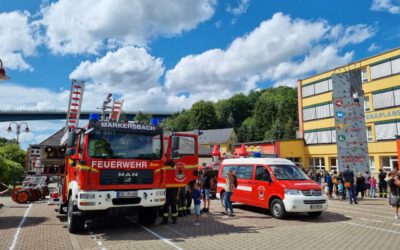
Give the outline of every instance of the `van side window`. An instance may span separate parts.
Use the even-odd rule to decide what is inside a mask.
[[[224,166],[222,173],[222,177],[226,177],[229,171],[231,170],[236,172],[236,175],[238,179],[247,179],[251,180],[252,179],[254,167],[252,166]]]
[[[253,175],[254,167],[255,166],[237,166],[236,175],[238,179],[247,179],[251,180]]]
[[[256,171],[256,180],[263,181],[271,181],[271,176],[267,169],[266,170],[264,166],[257,166]]]

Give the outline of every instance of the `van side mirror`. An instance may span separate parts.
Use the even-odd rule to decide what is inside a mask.
[[[172,150],[173,152],[178,150],[179,148],[180,137],[179,136],[176,136],[172,137]]]
[[[177,150],[173,150],[172,153],[172,158],[174,159],[179,158],[179,151]]]

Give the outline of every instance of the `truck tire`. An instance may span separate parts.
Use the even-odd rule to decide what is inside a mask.
[[[75,205],[73,205],[73,201],[70,196],[70,198],[68,201],[67,223],[68,230],[69,232],[74,234],[82,232],[84,230],[85,220],[83,216],[80,216],[73,213],[77,211],[77,209]]]
[[[145,226],[154,224],[158,216],[158,208],[156,207],[149,207],[147,208],[143,207],[139,209],[138,214],[138,219],[140,224]]]
[[[61,214],[66,214],[68,213],[64,211],[64,208],[68,208],[67,205],[59,205],[58,209],[58,213]]]
[[[271,213],[271,214],[274,218],[281,219],[282,219],[287,216],[283,202],[280,199],[276,198],[271,201],[270,209]]]
[[[309,216],[314,218],[319,217],[322,213],[322,211],[317,211],[319,212],[308,212],[308,214]]]

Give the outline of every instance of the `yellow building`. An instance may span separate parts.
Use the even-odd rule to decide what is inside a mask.
[[[370,166],[371,172],[376,172],[382,168],[387,171],[398,166],[396,136],[400,135],[400,47],[353,63],[339,68],[335,69],[298,81],[298,105],[300,137],[305,140],[303,164],[307,167],[312,167],[318,169],[324,168],[328,170],[337,168],[337,151],[335,125],[332,98],[332,82],[331,77],[333,73],[341,73],[356,69],[361,69],[362,88],[365,96],[364,110],[366,123]]]

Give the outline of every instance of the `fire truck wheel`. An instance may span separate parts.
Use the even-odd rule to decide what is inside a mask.
[[[224,209],[225,207],[225,192],[222,192],[220,196],[221,198],[221,204]]]
[[[29,191],[25,190],[19,190],[16,194],[16,202],[20,204],[24,204],[28,203],[29,200],[30,202],[31,196],[31,195]]]
[[[271,212],[272,216],[279,219],[283,219],[286,215],[286,213],[283,202],[280,199],[276,198],[272,200],[270,207]]]
[[[73,234],[82,232],[84,230],[85,220],[83,216],[77,215],[73,213],[77,211],[77,209],[75,205],[73,205],[73,201],[70,196],[70,198],[68,202],[68,208],[67,219],[68,231]]]
[[[68,207],[65,205],[59,205],[58,209],[58,213],[61,214],[67,214],[67,212],[63,211],[65,210],[63,209]]]
[[[158,208],[151,207],[147,208],[141,207],[138,212],[138,217],[139,223],[146,226],[146,225],[150,225],[154,224],[157,218],[158,214]]]
[[[320,212],[308,212],[308,215],[315,218],[320,216],[322,213],[322,211],[318,211]]]

